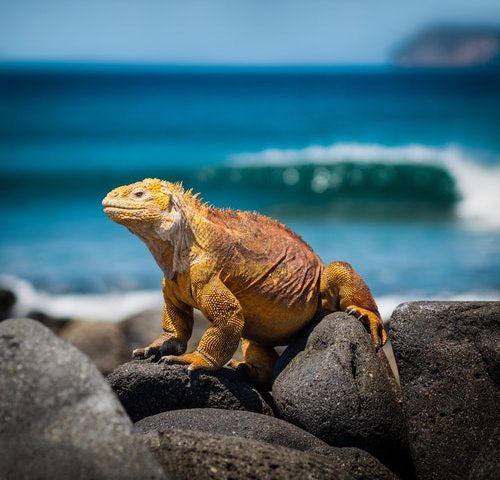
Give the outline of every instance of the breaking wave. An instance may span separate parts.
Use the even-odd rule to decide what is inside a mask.
[[[4,172],[0,177],[0,195],[18,195],[20,191],[48,198],[100,198],[113,187],[153,176],[173,181],[181,180],[187,186],[201,192],[204,198],[218,205],[269,212],[280,207],[287,216],[316,209],[334,215],[379,217],[412,216],[421,214],[423,218],[435,216],[458,218],[474,226],[486,229],[500,229],[500,216],[497,211],[500,200],[500,158],[489,157],[484,159],[457,146],[435,147],[423,145],[388,146],[375,144],[349,143],[337,143],[330,146],[312,146],[301,149],[270,149],[252,153],[240,153],[230,156],[225,163],[213,164],[206,163],[194,168],[178,164],[144,165],[131,169],[123,168],[107,171],[96,169],[78,172],[63,169],[47,172]]]
[[[301,149],[269,149],[254,153],[243,153],[232,156],[229,163],[236,169],[228,174],[244,176],[250,179],[262,176],[267,171],[266,179],[280,179],[285,186],[299,190],[307,189],[318,195],[371,197],[376,200],[405,200],[430,203],[437,208],[453,207],[459,217],[479,227],[500,229],[500,216],[497,209],[500,204],[500,166],[497,158],[495,164],[480,162],[470,154],[457,146],[433,147],[418,144],[392,147],[376,144],[339,143],[329,146],[312,146]]]

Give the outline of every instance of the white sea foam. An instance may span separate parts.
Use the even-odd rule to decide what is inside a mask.
[[[160,308],[162,304],[161,290],[153,291],[142,290],[127,292],[116,292],[100,294],[53,294],[37,290],[28,282],[13,276],[4,275],[0,277],[0,286],[11,290],[16,296],[17,300],[12,314],[17,317],[22,317],[33,311],[38,311],[56,318],[62,318],[69,317],[79,319],[99,321],[119,321],[129,316],[154,308]]]
[[[162,296],[160,290],[154,291],[139,291],[98,294],[51,294],[37,290],[27,281],[12,276],[2,275],[0,279],[0,287],[9,289],[14,292],[17,298],[13,316],[18,317],[24,316],[31,311],[38,311],[57,318],[71,318],[96,321],[119,321],[129,316],[151,309],[160,309],[162,304]],[[473,291],[456,293],[445,292],[430,296],[417,293],[410,293],[380,296],[376,299],[381,315],[387,321],[396,307],[401,303],[411,301],[437,300],[442,301],[500,301],[500,290],[477,292]]]
[[[230,157],[229,162],[233,165],[244,167],[269,165],[273,166],[290,167],[308,164],[328,165],[343,162],[429,165],[435,165],[446,169],[454,179],[461,197],[457,211],[459,217],[475,228],[496,230],[500,228],[500,157],[491,165],[480,163],[471,154],[456,146],[434,147],[417,144],[412,144],[401,146],[388,146],[376,144],[344,143],[338,143],[328,146],[313,145],[302,149],[269,149],[253,153],[241,153]]]
[[[381,315],[385,322],[389,319],[392,313],[399,304],[412,301],[500,301],[500,291],[492,290],[490,291],[483,291],[479,292],[475,291],[461,292],[454,293],[446,292],[429,296],[416,293],[414,294],[409,293],[394,295],[377,296],[376,301]]]

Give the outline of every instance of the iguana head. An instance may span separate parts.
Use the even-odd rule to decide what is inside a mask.
[[[114,221],[125,226],[134,233],[146,239],[157,239],[174,241],[173,235],[181,229],[184,218],[184,214],[181,201],[183,190],[181,185],[160,180],[147,178],[142,181],[116,188],[108,193],[102,202],[105,214]]]

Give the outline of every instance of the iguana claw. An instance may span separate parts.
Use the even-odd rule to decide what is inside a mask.
[[[382,321],[378,315],[368,310],[355,306],[349,306],[344,310],[347,314],[351,315],[362,323],[366,328],[370,334],[377,349],[383,346],[388,341],[388,336]]]
[[[212,362],[204,355],[197,351],[177,356],[175,355],[168,355],[161,357],[158,363],[167,364],[174,364],[189,365],[187,370],[194,370],[199,369],[212,370],[220,368]]]
[[[169,354],[174,354],[179,355],[185,352],[188,343],[169,335],[164,334],[152,342],[149,346],[133,350],[132,355],[133,359],[146,359],[152,357],[156,359]]]
[[[155,357],[159,356],[159,349],[155,347],[147,347],[143,348],[138,348],[133,350],[132,354],[132,358],[135,359],[146,359],[151,357]]]

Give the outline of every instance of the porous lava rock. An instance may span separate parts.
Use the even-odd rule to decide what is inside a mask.
[[[312,480],[335,479],[341,480],[354,478],[328,458],[313,453],[303,452],[254,440],[216,434],[208,434],[204,432],[169,429],[163,432],[152,431],[141,435],[145,444],[151,450],[169,478],[176,480],[207,479],[220,480],[245,480],[249,479],[270,480],[299,480],[308,479]]]
[[[325,317],[305,331],[285,351],[275,367],[272,392],[279,417],[294,424],[311,433],[333,446],[342,447],[356,447],[371,453],[397,474],[406,478],[412,478],[413,473],[407,441],[405,421],[394,388],[393,380],[389,378],[386,364],[380,362],[371,339],[362,324],[352,316],[341,312],[336,312]]]
[[[400,305],[393,313],[391,321],[391,333],[394,350],[399,369],[410,441],[417,473],[419,479],[462,479],[467,477],[473,463],[491,436],[500,419],[500,302],[412,302]],[[500,472],[500,463],[498,455],[495,460],[497,472]]]
[[[145,417],[171,410],[191,408],[218,408],[230,410],[246,410],[261,413],[272,414],[272,410],[257,390],[245,379],[244,375],[228,367],[213,371],[196,370],[190,372],[185,365],[171,365],[161,364],[148,360],[135,360],[120,366],[107,377],[108,381],[132,420],[135,422]]]
[[[332,447],[309,433],[283,420],[252,412],[232,410],[210,409],[190,409],[170,411],[142,419],[134,425],[135,433],[144,434],[151,432],[168,433],[169,429],[188,431],[205,432],[209,437],[213,434],[255,440],[275,445],[327,456],[330,462],[340,470],[345,471],[355,479],[362,479],[395,480],[395,475],[372,456],[366,452],[355,448],[338,448]]]

